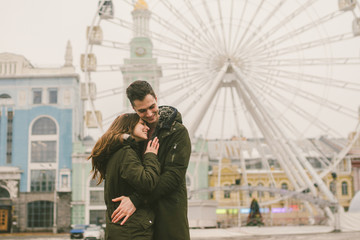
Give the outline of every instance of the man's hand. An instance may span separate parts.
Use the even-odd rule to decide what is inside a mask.
[[[123,218],[124,218],[120,225],[123,225],[132,214],[136,211],[136,207],[134,205],[131,201],[129,197],[123,196],[111,200],[114,202],[118,202],[121,201],[121,202],[117,209],[112,213],[111,218],[113,223],[117,223],[119,221]]]

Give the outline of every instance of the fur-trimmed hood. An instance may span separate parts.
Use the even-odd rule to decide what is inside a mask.
[[[159,106],[159,121],[157,127],[159,129],[165,128],[170,129],[174,121],[176,121],[180,123],[182,123],[182,119],[181,115],[177,110],[177,109],[171,106]]]

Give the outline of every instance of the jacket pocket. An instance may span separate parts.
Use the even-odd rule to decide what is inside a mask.
[[[153,210],[146,208],[148,209],[139,209],[135,211],[135,212],[128,220],[125,224],[126,227],[131,228],[138,228],[140,227],[145,230],[149,228],[154,224],[155,218],[155,214]]]

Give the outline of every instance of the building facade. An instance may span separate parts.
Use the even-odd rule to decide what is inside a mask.
[[[65,64],[58,68],[36,68],[23,56],[7,53],[0,53],[0,206],[0,210],[8,218],[1,223],[0,231],[46,231],[51,230],[60,232],[69,230],[71,191],[71,168],[72,142],[82,137],[82,118],[83,112],[79,86],[79,77],[72,65],[72,52],[70,43],[68,43],[65,56]]]
[[[353,183],[354,193],[356,193],[360,191],[360,138],[358,138],[354,143],[352,149],[351,148],[349,155],[350,153],[352,161],[352,165],[353,179],[354,179]],[[349,140],[352,140],[356,135],[355,131],[349,134]]]
[[[218,201],[217,218],[218,224],[225,227],[236,226],[241,226],[246,224],[248,213],[249,213],[251,200],[255,198],[259,203],[263,217],[264,225],[303,225],[313,223],[320,224],[325,223],[326,219],[323,212],[316,206],[311,204],[311,213],[307,208],[304,201],[298,198],[294,198],[282,197],[281,190],[288,191],[294,191],[295,189],[285,172],[277,162],[275,158],[268,154],[267,147],[263,145],[270,166],[269,170],[263,165],[257,150],[258,146],[243,138],[241,145],[238,140],[221,142],[222,141],[210,141],[208,146],[211,169],[209,172],[209,187],[214,190],[209,192],[210,199]],[[351,158],[345,158],[338,166],[335,177],[330,173],[323,178],[326,185],[336,197],[341,206],[347,211],[354,193],[353,188],[353,178],[351,170]],[[309,156],[308,159],[319,174],[323,170],[323,166]],[[225,153],[223,157],[219,156],[219,149],[221,144],[224,144]],[[240,152],[246,163],[245,171],[241,168]],[[319,196],[321,199],[325,196]],[[251,189],[256,186],[255,190]],[[263,187],[263,191],[259,190]]]
[[[95,143],[95,141],[90,137],[86,137],[82,141],[74,142],[72,161],[73,178],[72,187],[72,203],[71,201],[72,209],[71,224],[93,224],[102,225],[105,221],[105,216],[106,208],[104,200],[104,182],[97,186],[97,181],[92,179],[91,172],[91,161],[87,160]]]

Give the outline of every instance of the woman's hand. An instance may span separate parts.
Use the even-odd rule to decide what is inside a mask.
[[[111,218],[113,223],[116,223],[123,219],[120,225],[124,225],[124,224],[128,219],[136,210],[136,208],[132,202],[129,197],[123,196],[111,200],[114,202],[118,202],[121,201],[120,205],[118,207],[112,214]]]
[[[145,153],[151,152],[155,154],[159,153],[158,152],[159,145],[159,141],[157,137],[153,138],[155,139],[149,141],[146,149]]]

